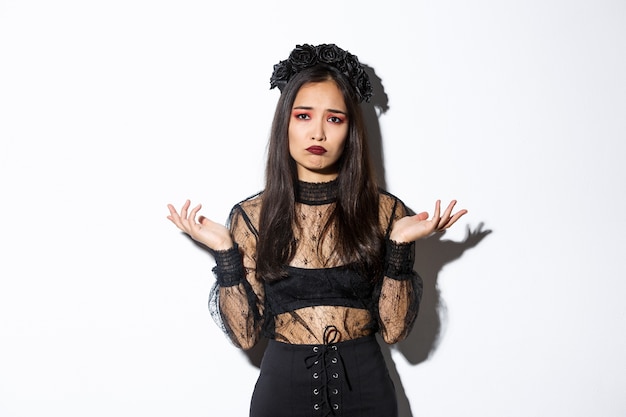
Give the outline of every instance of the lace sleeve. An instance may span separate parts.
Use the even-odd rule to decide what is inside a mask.
[[[234,247],[225,251],[214,252],[216,266],[213,271],[216,277],[216,281],[212,288],[209,298],[209,309],[214,320],[235,345],[243,349],[250,349],[255,345],[259,338],[262,319],[264,294],[263,285],[256,279],[256,229],[253,223],[255,212],[249,213],[240,205],[236,205],[231,212],[229,219],[229,226],[235,243]]]
[[[391,344],[399,342],[408,335],[417,317],[423,289],[423,283],[421,278],[413,269],[415,244],[411,243],[399,243],[389,240],[389,234],[393,225],[396,220],[406,216],[407,211],[403,203],[395,198],[381,199],[381,203],[388,203],[380,212],[388,214],[386,227],[385,276],[381,283],[378,306],[379,322],[381,335],[385,342]]]

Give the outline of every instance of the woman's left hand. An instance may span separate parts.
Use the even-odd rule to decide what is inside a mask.
[[[440,217],[440,209],[441,201],[437,200],[434,213],[432,218],[428,219],[428,213],[424,212],[411,216],[407,216],[400,219],[393,226],[390,236],[390,240],[400,243],[406,243],[427,237],[435,232],[443,232],[450,227],[462,216],[468,212],[464,209],[452,215],[452,211],[457,201],[453,199]]]

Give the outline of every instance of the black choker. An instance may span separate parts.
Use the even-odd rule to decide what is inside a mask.
[[[319,205],[328,204],[336,201],[338,189],[338,182],[336,179],[328,182],[314,183],[299,181],[298,180],[296,194],[296,202],[311,205]]]

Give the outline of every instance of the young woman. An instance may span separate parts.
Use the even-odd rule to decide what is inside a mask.
[[[397,343],[408,334],[417,315],[422,291],[422,280],[413,270],[413,242],[449,227],[465,214],[465,209],[453,214],[454,200],[441,215],[439,200],[431,217],[425,212],[410,216],[401,200],[377,187],[370,164],[365,128],[359,103],[371,97],[371,85],[357,57],[333,45],[298,45],[286,60],[275,65],[270,85],[281,90],[269,141],[265,189],[235,205],[230,215],[228,228],[199,215],[200,205],[190,210],[190,201],[186,201],[179,212],[170,204],[168,217],[179,229],[212,250],[216,263],[216,283],[211,294],[212,313],[233,343],[248,350],[263,336],[269,338],[251,403],[251,417],[358,416],[394,417],[397,413],[395,391],[375,336],[377,331],[386,343]]]

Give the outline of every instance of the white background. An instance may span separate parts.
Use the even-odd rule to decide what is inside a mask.
[[[205,215],[224,222],[232,205],[262,188],[266,140],[279,91],[269,90],[270,70],[299,43],[335,43],[357,55],[381,80],[389,109],[366,112],[381,147],[385,186],[415,210],[432,210],[435,199],[455,199],[470,213],[442,238],[420,242],[417,268],[427,283],[424,303],[417,325],[407,340],[387,351],[398,390],[402,417],[515,416],[619,417],[626,415],[626,294],[624,165],[626,130],[626,3],[620,0],[308,2],[258,1],[70,1],[0,0],[0,391],[0,417],[45,416],[245,416],[257,373],[256,359],[234,348],[211,320],[206,306],[214,260],[187,240],[166,219],[166,203],[203,202]]]

